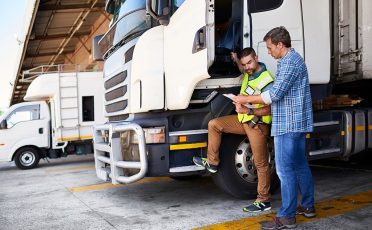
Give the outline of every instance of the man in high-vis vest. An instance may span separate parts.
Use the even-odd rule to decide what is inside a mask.
[[[271,110],[270,106],[261,104],[245,105],[234,102],[238,115],[230,115],[217,118],[210,121],[208,125],[208,143],[207,158],[194,157],[193,160],[196,165],[202,166],[212,173],[217,172],[220,159],[219,154],[222,133],[227,133],[247,135],[252,149],[255,166],[257,170],[258,182],[257,190],[258,194],[256,201],[252,204],[244,208],[243,211],[250,212],[257,212],[266,211],[271,209],[270,198],[270,174],[269,159],[267,145],[267,140],[269,132],[269,125],[271,122]],[[253,48],[245,48],[237,55],[232,55],[233,59],[238,65],[243,74],[243,80],[240,92],[240,95],[258,95],[265,91],[269,90],[272,86],[274,80],[271,73],[267,70],[265,64],[258,62],[258,58]]]

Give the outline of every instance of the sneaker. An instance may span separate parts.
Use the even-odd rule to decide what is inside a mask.
[[[261,229],[268,230],[289,229],[292,229],[296,227],[296,221],[295,217],[292,218],[276,217],[270,222],[263,222],[261,225]]]
[[[296,215],[302,215],[306,217],[307,218],[312,218],[316,216],[315,208],[313,207],[307,208],[300,206],[298,206],[296,210]]]
[[[207,158],[195,157],[193,157],[193,160],[194,164],[199,165],[197,166],[205,167],[208,171],[212,173],[216,173],[217,171],[217,166],[209,164]]]
[[[271,209],[271,204],[270,202],[266,202],[256,201],[252,204],[248,206],[243,208],[243,211],[246,212],[260,212],[267,211]]]

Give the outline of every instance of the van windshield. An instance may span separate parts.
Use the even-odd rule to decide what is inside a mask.
[[[23,121],[27,121],[36,120],[40,119],[40,109],[39,105],[30,105],[28,106],[24,106],[16,109],[6,118],[7,128],[11,128],[16,124]]]

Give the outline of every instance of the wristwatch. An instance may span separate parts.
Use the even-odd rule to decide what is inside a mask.
[[[246,114],[251,115],[253,115],[254,114],[253,109],[249,108],[248,109],[248,113]]]

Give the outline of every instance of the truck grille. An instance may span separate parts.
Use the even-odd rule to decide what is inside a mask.
[[[114,76],[106,81],[105,80],[104,86],[106,90],[105,97],[106,104],[105,107],[106,113],[115,113],[122,111],[126,108],[128,104],[128,100],[123,98],[127,92],[127,85],[119,86],[121,87],[115,87],[117,86],[124,83],[124,82],[127,78],[127,70],[124,71],[119,73]],[[122,100],[119,99],[122,98]],[[109,114],[107,115],[110,116]]]
[[[127,71],[123,71],[125,72],[122,72],[118,74],[106,81],[104,85],[105,85],[105,89],[107,90],[125,81],[125,80],[127,76]]]

